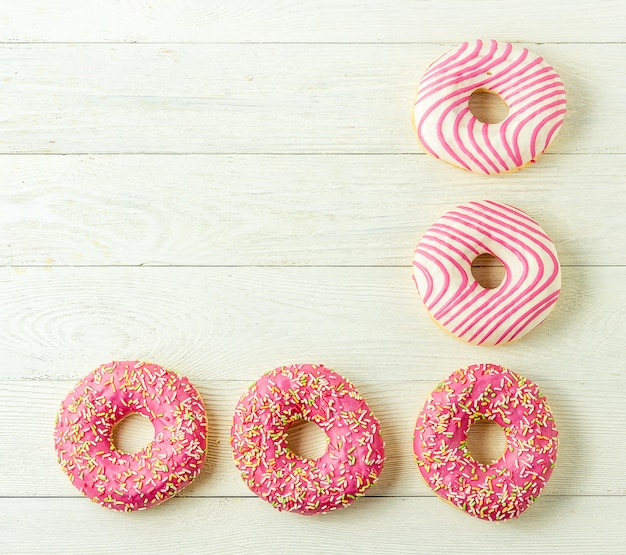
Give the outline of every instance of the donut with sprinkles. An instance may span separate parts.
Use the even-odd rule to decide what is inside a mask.
[[[79,381],[63,402],[55,423],[54,438],[59,464],[76,488],[89,498],[107,508],[126,512],[146,509],[167,500],[193,481],[203,467],[207,449],[207,422],[203,399],[186,378],[154,364],[136,361],[120,361],[102,365]],[[156,429],[154,439],[143,449],[134,453],[121,452],[113,443],[112,434],[114,428],[123,418],[134,413],[146,416]]]
[[[549,479],[556,461],[558,436],[552,413],[544,397],[533,382],[503,367],[492,364],[476,364],[454,372],[431,392],[417,420],[414,438],[414,452],[419,470],[427,485],[441,498],[474,517],[491,521],[505,520],[518,517],[539,495]],[[467,444],[468,431],[472,423],[483,419],[493,420],[503,428],[506,438],[506,447],[502,456],[490,465],[480,464],[470,454]]]
[[[291,511],[307,515],[327,512],[350,504],[377,480],[382,470],[384,458],[384,446],[379,423],[353,385],[338,374],[320,365],[301,364],[278,368],[262,376],[241,398],[236,407],[231,434],[231,443],[235,463],[251,491],[280,510]],[[303,419],[315,423],[326,433],[328,442],[326,452],[316,460],[299,457],[287,445],[287,432],[290,426]]]
[[[463,204],[445,214],[428,229],[416,248],[413,263],[413,277],[424,305],[435,322],[446,331],[456,337],[471,344],[491,346],[505,344],[522,337],[542,322],[553,309],[561,291],[561,273],[555,246],[540,225],[522,211],[512,206],[487,200]],[[472,263],[479,255],[487,253],[497,257],[505,268],[505,278],[496,288],[484,288],[472,275]]]
[[[486,175],[500,174],[519,169],[535,161],[545,151],[556,136],[563,122],[566,111],[566,97],[563,83],[557,72],[539,56],[532,53],[527,49],[495,41],[476,40],[472,42],[466,42],[444,54],[430,65],[420,81],[413,111],[413,122],[419,142],[426,152],[439,159],[470,172]],[[508,105],[509,113],[500,123],[481,122],[470,110],[469,103],[472,92],[484,91],[498,95]]]

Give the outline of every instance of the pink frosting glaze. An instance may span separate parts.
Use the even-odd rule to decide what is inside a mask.
[[[231,434],[231,442],[235,462],[249,488],[256,494],[280,510],[292,511],[307,515],[326,512],[348,505],[376,481],[383,467],[384,446],[379,423],[353,385],[336,373],[320,365],[303,364],[278,368],[262,376],[243,396],[236,407]],[[287,431],[289,426],[302,419],[314,422],[327,434],[328,444],[326,452],[317,460],[304,459],[292,452],[287,445]]]
[[[418,417],[414,437],[414,451],[419,469],[425,481],[438,496],[473,516],[487,520],[502,520],[518,517],[537,498],[549,479],[556,461],[558,437],[552,414],[545,400],[533,382],[503,367],[491,364],[476,364],[454,372],[431,393]],[[467,446],[467,434],[472,423],[482,419],[493,420],[504,429],[506,440],[505,453],[491,465],[480,464],[472,458]]]
[[[450,334],[471,344],[492,346],[508,343],[523,336],[542,322],[552,310],[559,297],[561,284],[560,267],[555,246],[539,224],[522,211],[512,206],[486,200],[463,204],[443,215],[425,234],[416,248],[414,259],[414,279],[425,306],[434,320]],[[488,253],[499,258],[505,269],[505,278],[498,287],[491,289],[482,287],[472,276],[472,262],[479,254]]]
[[[431,64],[420,80],[414,108],[413,118],[419,142],[428,153],[465,170],[486,175],[498,174],[518,169],[535,160],[546,150],[562,125],[566,109],[566,100],[564,86],[557,72],[540,57],[522,48],[503,42],[477,40],[470,43],[466,42],[444,54]],[[502,122],[489,124],[478,121],[469,108],[469,100],[472,93],[478,90],[487,91],[499,95],[509,108],[509,114]]]
[[[94,501],[108,508],[123,511],[131,511],[145,509],[165,501],[187,485],[199,474],[204,463],[207,447],[207,420],[202,398],[186,378],[154,364],[135,361],[123,361],[104,364],[81,380],[65,399],[57,416],[54,438],[60,466],[79,490]],[[117,423],[133,412],[149,417],[155,429],[155,437],[146,448],[135,453],[125,453],[117,450],[112,441],[112,432]]]

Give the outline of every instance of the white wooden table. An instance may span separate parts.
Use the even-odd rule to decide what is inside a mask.
[[[461,0],[262,2],[245,1],[0,1],[0,357],[0,553],[212,552],[217,553],[617,553],[626,551],[626,294],[626,107],[626,4],[621,0],[571,2],[551,0],[465,2]],[[125,358],[151,360],[188,376],[205,397],[210,423],[210,449],[204,472],[190,488],[157,508],[132,514],[110,512],[80,496],[58,467],[51,437],[57,406],[78,379],[103,362]],[[228,442],[233,405],[249,383],[273,367],[294,362],[324,363],[352,380],[382,422],[388,456],[383,475],[367,496],[342,511],[310,518],[278,512],[250,493],[233,465]],[[516,521],[495,524],[471,518],[438,499],[422,481],[413,458],[411,440],[416,416],[428,392],[454,369],[475,362],[500,363],[536,381],[551,403],[560,432],[559,460],[541,499]],[[563,268],[563,293],[555,311],[541,327],[518,343],[493,349],[468,346],[438,330],[424,311],[411,279],[412,252],[422,232],[445,211],[465,201],[485,198],[511,203],[537,219],[556,243]],[[517,42],[544,56],[560,72],[568,92],[568,119],[549,152],[533,167],[497,179],[470,175],[422,154],[411,127],[411,106],[419,77],[429,63],[448,48],[476,36]]]

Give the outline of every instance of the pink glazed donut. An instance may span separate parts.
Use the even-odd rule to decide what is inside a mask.
[[[277,368],[261,377],[242,397],[236,407],[231,435],[231,443],[235,462],[249,488],[257,495],[278,509],[309,515],[326,512],[348,505],[376,481],[383,467],[384,446],[379,423],[353,385],[336,373],[320,365],[303,364]],[[306,459],[296,455],[287,445],[287,431],[290,425],[303,419],[316,423],[327,435],[328,445],[326,452],[317,460]]]
[[[104,364],[81,380],[65,399],[57,416],[54,438],[60,466],[79,490],[88,497],[107,508],[122,511],[142,510],[161,503],[192,482],[203,466],[207,448],[207,420],[202,398],[186,378],[154,364],[135,361],[123,361]],[[112,440],[112,432],[117,423],[134,412],[150,418],[155,430],[155,438],[145,448],[135,453],[125,453],[115,447]]]
[[[447,52],[430,65],[420,81],[413,111],[413,121],[419,142],[427,152],[437,158],[468,171],[488,175],[504,173],[521,168],[537,159],[548,147],[562,125],[566,109],[565,88],[557,72],[540,57],[522,48],[506,43],[477,40],[460,46]],[[499,95],[509,108],[509,115],[500,123],[482,123],[470,112],[469,101],[471,94],[476,91],[486,91]]]
[[[453,336],[472,344],[490,346],[508,343],[523,336],[543,321],[552,310],[559,297],[561,282],[560,267],[555,247],[540,225],[522,211],[511,206],[490,201],[465,203],[443,215],[425,234],[417,246],[414,257],[414,280],[424,304],[434,321]],[[505,270],[504,280],[494,289],[482,287],[472,275],[472,261],[483,253],[491,254],[501,261]]]
[[[473,516],[492,521],[518,517],[537,498],[549,479],[556,461],[558,436],[550,408],[535,383],[503,367],[491,364],[477,364],[455,371],[431,393],[418,417],[414,437],[414,450],[419,470],[427,484],[438,496]],[[506,436],[506,447],[503,455],[490,465],[479,464],[470,454],[467,445],[467,434],[472,423],[482,419],[493,420],[503,428]]]

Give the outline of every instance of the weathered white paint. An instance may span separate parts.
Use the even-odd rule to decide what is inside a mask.
[[[624,550],[625,474],[626,244],[626,126],[624,57],[626,53],[626,5],[621,1],[415,1],[213,2],[35,0],[0,4],[0,424],[0,550],[4,553],[132,552],[308,553],[616,553]],[[139,514],[117,514],[82,499],[57,466],[52,441],[53,414],[76,380],[102,362],[123,357],[150,359],[189,376],[205,397],[211,428],[207,469],[181,497]],[[366,497],[345,510],[314,518],[279,513],[250,494],[230,461],[229,422],[236,399],[262,372],[289,362],[323,362],[353,380],[381,421],[389,455],[381,480]],[[437,499],[421,481],[412,457],[411,436],[418,410],[431,387],[457,367],[482,360],[503,364],[535,380],[549,399],[562,436],[557,467],[542,497],[518,521],[499,524],[476,521]],[[537,219],[555,241],[563,266],[563,296],[547,321],[518,343],[495,349],[470,347],[446,335],[430,321],[411,282],[411,254],[422,232],[448,208],[480,197],[515,204]],[[411,127],[411,106],[420,74],[444,49],[476,36],[519,42],[542,55],[561,72],[568,94],[568,119],[550,151],[531,168],[495,180],[453,169],[421,153]]]
[[[560,1],[530,0],[523,2],[503,2],[499,0],[484,0],[477,4],[461,0],[378,0],[374,2],[321,0],[295,4],[286,0],[271,1],[235,0],[225,3],[202,0],[187,0],[183,3],[162,0],[155,2],[147,0],[90,2],[88,7],[80,0],[49,1],[4,2],[0,7],[0,40],[8,42],[101,42],[302,42],[461,42],[470,37],[490,37],[515,41],[556,42],[604,42],[626,41],[621,0],[604,0],[577,2],[565,5]]]
[[[546,154],[536,165],[520,172],[491,179],[470,175],[425,155],[310,155],[64,156],[8,155],[1,158],[4,187],[0,187],[0,224],[4,229],[0,249],[1,263],[12,265],[264,265],[329,265],[350,266],[411,265],[416,244],[428,227],[445,212],[466,201],[488,198],[520,207],[540,223],[554,241],[563,265],[626,265],[626,187],[622,184],[626,169],[626,155],[580,155]]]
[[[626,332],[626,300],[621,290],[626,279],[625,267],[573,267],[563,269],[564,289],[555,309],[539,327],[518,342],[493,348],[472,346],[451,337],[434,324],[423,307],[413,283],[411,267],[201,268],[122,268],[118,267],[62,268],[51,266],[44,268],[6,268],[0,270],[0,302],[3,318],[0,339],[3,349],[0,379],[77,379],[101,363],[114,359],[148,359],[199,379],[253,380],[276,366],[297,362],[323,363],[345,373],[356,384],[370,380],[395,381],[427,379],[436,383],[460,366],[483,361],[503,364],[541,383],[542,379],[581,380],[625,380],[623,342]]]
[[[210,552],[237,555],[244,553],[288,555],[299,552],[324,555],[331,553],[403,553],[412,554],[505,553],[515,555],[558,553],[619,553],[626,538],[623,523],[626,501],[624,497],[543,496],[517,521],[494,524],[469,517],[457,509],[433,497],[363,498],[342,511],[314,517],[279,512],[259,499],[230,497],[174,499],[152,510],[129,514],[110,512],[84,499],[50,498],[0,498],[0,531],[7,551],[13,553],[60,553],[75,552],[108,553],[117,549],[146,553],[187,553]]]
[[[412,104],[421,72],[452,45],[448,44],[217,44],[0,44],[0,153],[301,153],[415,153],[420,151],[412,126]],[[549,150],[554,153],[626,153],[626,139],[623,76],[618,64],[626,55],[626,44],[549,44],[523,43],[549,61],[561,75],[567,91],[568,111],[564,125]]]

